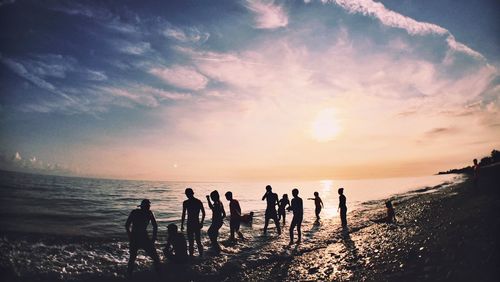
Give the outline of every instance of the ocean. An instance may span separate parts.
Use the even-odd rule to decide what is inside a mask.
[[[28,277],[32,275],[48,275],[58,279],[93,273],[115,276],[123,269],[128,257],[128,251],[124,224],[129,213],[146,197],[152,201],[151,209],[154,213],[159,225],[159,243],[165,242],[166,226],[170,223],[180,223],[182,203],[185,199],[184,190],[187,186],[193,188],[196,197],[203,201],[207,215],[204,232],[210,224],[211,212],[204,197],[214,190],[218,190],[225,208],[228,213],[228,203],[223,196],[226,191],[232,191],[235,199],[239,200],[243,213],[255,212],[253,225],[242,227],[243,233],[255,238],[262,232],[265,201],[261,200],[267,184],[271,184],[280,199],[285,192],[291,197],[291,189],[298,188],[304,201],[305,214],[304,225],[314,221],[314,202],[306,198],[312,198],[315,191],[319,192],[325,206],[321,214],[322,218],[332,218],[337,217],[338,196],[337,189],[343,186],[349,211],[361,208],[365,202],[387,198],[393,195],[442,184],[451,184],[464,180],[461,175],[438,175],[418,177],[352,180],[284,181],[262,182],[183,182],[115,180],[39,175],[0,171],[0,232],[2,236],[0,240],[1,264],[10,264],[16,276]],[[226,240],[229,227],[226,223],[221,230],[220,240]],[[139,268],[144,267],[148,259],[141,255],[138,259]],[[204,236],[203,243],[208,246],[208,238]],[[274,224],[270,223],[270,232],[274,232]],[[291,213],[286,220],[291,221]]]

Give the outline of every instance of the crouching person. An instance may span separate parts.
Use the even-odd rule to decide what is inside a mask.
[[[177,225],[172,223],[173,224],[169,224],[167,228],[168,236],[166,245],[163,251],[166,258],[168,262],[179,264],[177,263],[184,263],[188,260],[186,239],[182,233],[178,232],[178,228]]]

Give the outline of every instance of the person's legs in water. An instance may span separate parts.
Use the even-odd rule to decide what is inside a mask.
[[[156,249],[153,242],[152,241],[145,243],[144,249],[147,255],[149,255],[153,260],[153,264],[156,271],[157,272],[159,273],[160,271],[160,264],[159,257],[157,253]]]
[[[296,225],[295,218],[295,216],[292,220],[291,224],[289,228],[290,244],[290,245],[293,244],[294,238],[294,230]]]
[[[201,242],[201,231],[202,230],[198,229],[194,232],[197,245],[200,258],[203,254],[203,246]]]
[[[319,217],[321,211],[321,207],[317,207],[315,210],[316,219],[319,220],[320,219],[320,215]]]
[[[135,262],[137,255],[138,249],[135,243],[131,242],[129,248],[129,255],[130,253],[127,270],[127,275],[130,277],[132,274],[134,267]]]
[[[188,240],[189,246],[189,255],[192,256],[193,256],[194,250],[194,233],[188,226],[187,233]]]
[[[277,229],[278,235],[281,235],[281,229],[278,217],[276,213],[275,212],[273,220],[275,224]]]
[[[297,244],[301,243],[301,230],[302,218],[300,218],[297,223],[297,227],[298,237]]]
[[[269,218],[267,210],[265,216],[265,218],[264,230],[263,232],[265,236],[267,234],[267,230],[269,222]]]

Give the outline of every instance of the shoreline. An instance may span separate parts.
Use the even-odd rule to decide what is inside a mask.
[[[465,262],[467,257],[455,255],[451,264],[446,258],[450,252],[450,245],[457,244],[466,245],[470,241],[474,241],[462,226],[456,223],[464,220],[464,215],[446,210],[452,206],[470,204],[470,198],[464,197],[470,190],[470,179],[461,183],[449,185],[445,183],[396,195],[389,198],[395,203],[396,215],[398,220],[397,224],[375,223],[369,219],[381,218],[385,213],[384,200],[376,200],[363,203],[363,207],[348,214],[349,232],[342,232],[339,217],[322,219],[319,225],[308,221],[303,226],[303,244],[288,246],[288,225],[284,227],[283,235],[279,237],[274,234],[274,228],[269,229],[271,235],[248,239],[235,245],[222,240],[223,255],[215,256],[209,249],[203,259],[194,258],[190,264],[184,265],[163,264],[164,275],[161,279],[150,269],[151,261],[144,258],[144,265],[135,271],[132,279],[124,279],[125,268],[123,263],[112,267],[116,270],[113,275],[101,273],[82,273],[81,275],[68,277],[54,273],[17,277],[15,267],[8,267],[9,263],[2,259],[0,277],[5,281],[55,281],[59,280],[82,281],[163,281],[167,280],[182,281],[283,281],[310,280],[359,281],[398,281],[437,280],[464,281],[460,262]],[[499,203],[498,198],[499,191],[491,188],[499,183],[498,177],[488,183],[488,197],[480,196],[481,202],[486,211],[490,211],[494,205]],[[485,258],[486,265],[484,278],[477,281],[489,281],[499,275],[494,255]],[[484,241],[491,250],[498,248],[498,239],[490,239],[499,234],[494,230],[492,237]],[[454,238],[448,241],[447,232],[453,229],[458,234],[462,233],[466,238]],[[475,220],[483,214],[473,209],[473,213],[464,214]],[[494,228],[498,227],[498,219],[491,218],[489,221]],[[480,221],[475,227],[476,233],[487,223]],[[500,166],[490,169],[498,174]]]

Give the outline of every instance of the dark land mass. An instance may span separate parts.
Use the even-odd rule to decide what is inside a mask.
[[[0,275],[2,281],[54,281],[61,280],[84,281],[498,281],[500,277],[499,241],[500,219],[497,212],[500,205],[500,164],[482,167],[478,189],[474,188],[470,178],[459,184],[443,184],[392,197],[396,211],[397,223],[377,223],[373,220],[385,216],[384,200],[365,203],[364,208],[348,214],[349,226],[347,231],[341,229],[339,218],[325,219],[318,223],[307,222],[303,227],[303,244],[289,246],[287,233],[278,237],[274,235],[262,238],[250,238],[236,244],[223,242],[223,255],[216,255],[208,251],[203,259],[196,258],[186,265],[163,264],[164,276],[160,278],[150,269],[151,261],[138,269],[130,279],[124,278],[125,264],[117,265],[115,275],[100,273],[85,273],[69,277],[55,273],[37,274],[18,276],[15,270],[20,262],[14,263],[11,257],[4,254],[15,254],[17,247],[13,244],[4,244],[1,250]]]

